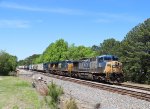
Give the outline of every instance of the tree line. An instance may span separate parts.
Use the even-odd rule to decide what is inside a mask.
[[[40,63],[50,62],[66,60],[77,60],[86,57],[93,57],[99,55],[109,54],[118,56],[120,60],[123,64],[123,69],[126,81],[130,81],[140,83],[145,83],[150,84],[150,19],[147,19],[142,23],[136,26],[132,29],[127,34],[122,41],[118,41],[113,38],[107,39],[98,45],[94,45],[91,47],[80,46],[76,46],[73,44],[69,45],[68,42],[67,42],[62,39],[60,39],[55,42],[50,44],[41,55],[34,55],[29,57],[24,60],[19,61],[19,65],[25,65]]]

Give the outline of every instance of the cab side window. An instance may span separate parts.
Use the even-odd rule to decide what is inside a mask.
[[[103,57],[100,57],[98,60],[99,62],[103,62]]]
[[[104,57],[105,62],[106,61],[108,61],[112,60],[111,57]]]

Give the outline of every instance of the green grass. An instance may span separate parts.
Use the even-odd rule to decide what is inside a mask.
[[[41,109],[41,100],[39,100],[39,94],[35,91],[36,90],[32,88],[31,83],[28,82],[20,79],[16,77],[11,77],[3,76],[5,77],[0,76],[0,109],[17,109],[21,108],[28,109]]]

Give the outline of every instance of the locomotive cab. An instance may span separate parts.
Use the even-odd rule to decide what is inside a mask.
[[[114,83],[114,82],[118,83],[123,82],[123,74],[122,67],[122,63],[118,61],[118,57],[111,55],[105,55],[97,57],[98,65],[97,63],[98,67],[97,65],[98,69],[99,74],[100,72],[100,79],[102,78],[104,80],[108,82],[110,82]]]
[[[119,81],[119,83],[122,82],[123,82],[123,74],[122,67],[122,63],[117,61],[109,61],[111,62],[107,62],[106,65],[105,69],[106,77],[108,81],[117,82],[118,83]]]

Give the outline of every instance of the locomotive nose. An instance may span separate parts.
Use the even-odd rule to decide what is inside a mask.
[[[121,73],[121,66],[120,62],[116,61],[114,63],[113,61],[112,69],[112,73],[116,73],[117,74]]]

